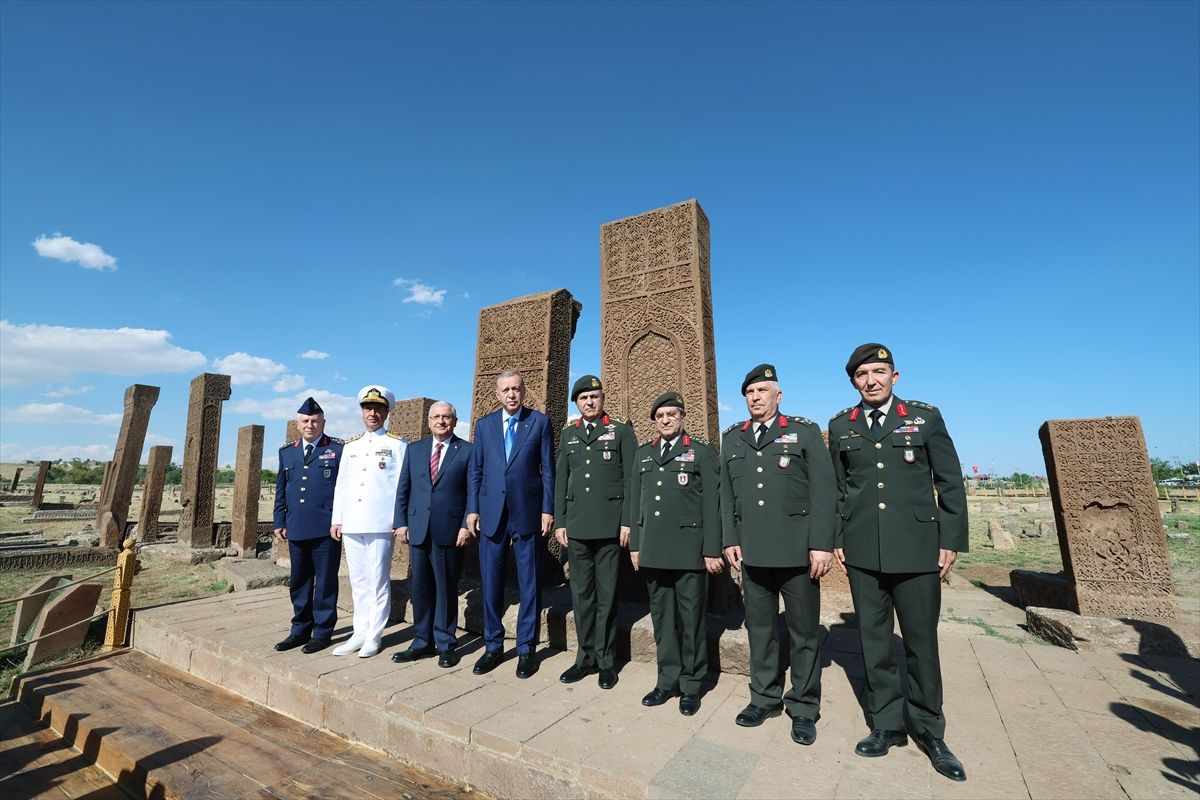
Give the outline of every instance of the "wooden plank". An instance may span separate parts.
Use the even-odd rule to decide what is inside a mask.
[[[91,800],[124,800],[125,796],[109,776],[96,767],[78,750],[66,743],[45,723],[32,717],[25,709],[13,702],[0,704],[0,729],[5,733],[0,739],[0,787],[0,796],[36,800],[58,800],[87,797]]]

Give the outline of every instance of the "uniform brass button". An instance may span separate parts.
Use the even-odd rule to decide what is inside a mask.
[[[879,503],[879,508],[882,510],[886,509],[886,503],[881,503],[883,502]]]
[[[875,445],[876,449],[881,449],[882,447],[882,443],[878,443],[878,441]]]
[[[304,503],[305,501],[302,497],[299,501],[300,503]]]
[[[881,489],[885,487],[885,485],[883,482],[879,482],[878,484],[877,482],[877,488]]]
[[[762,457],[763,456],[763,452],[762,451],[758,451],[757,454],[758,457]]]
[[[765,501],[760,499],[758,502],[758,504],[759,506],[763,506],[765,503]]]
[[[660,486],[662,485],[662,481],[657,481],[657,485]]]
[[[302,476],[302,480],[307,480],[307,476]]]
[[[911,441],[911,437],[907,435],[905,437],[906,442]]]
[[[655,516],[660,516],[660,511],[656,510],[654,513]]]
[[[763,472],[763,467],[759,466],[758,468],[757,466],[757,472],[759,472],[759,473]]]
[[[585,492],[590,492],[590,487],[585,487]]]
[[[590,445],[585,448],[585,449],[589,451],[591,450],[591,449]]]
[[[765,486],[761,483],[758,483],[757,486],[758,489],[761,489]]]
[[[665,471],[665,467],[660,466],[659,469],[660,472],[664,472]]]
[[[306,487],[300,487],[300,491],[302,491],[302,492],[306,490]]]
[[[590,478],[590,473],[585,473],[584,477],[586,478]]]
[[[657,495],[656,495],[654,499],[657,501],[661,501],[661,497]]]
[[[309,465],[305,465],[304,464],[303,469],[307,470],[309,467]]]
[[[585,464],[590,464],[590,459],[586,459],[585,462]]]
[[[884,468],[884,464],[882,462],[878,462],[877,464],[877,468],[882,469]]]

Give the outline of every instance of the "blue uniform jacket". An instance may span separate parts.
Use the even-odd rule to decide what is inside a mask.
[[[335,483],[342,456],[342,441],[323,435],[314,444],[312,453],[307,462],[304,457],[304,440],[300,439],[280,447],[274,511],[274,529],[286,528],[288,540],[312,539],[329,535]]]

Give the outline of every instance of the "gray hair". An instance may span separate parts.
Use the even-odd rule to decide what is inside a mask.
[[[430,407],[428,414],[432,415],[435,408],[443,406],[449,409],[449,413],[456,422],[458,418],[457,412],[454,406],[450,403],[446,401],[435,401]]]
[[[520,385],[524,388],[524,383],[523,376],[519,373],[513,370],[504,370],[498,374],[496,379],[497,387],[501,379],[516,377],[520,380]]]

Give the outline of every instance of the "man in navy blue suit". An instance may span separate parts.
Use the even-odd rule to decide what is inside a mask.
[[[296,414],[301,438],[283,445],[279,451],[274,512],[274,532],[279,539],[287,542],[290,556],[290,590],[294,612],[290,635],[274,647],[282,652],[302,645],[304,653],[313,653],[328,647],[337,621],[338,569],[341,557],[341,544],[329,536],[335,482],[342,455],[342,441],[324,435],[325,420],[323,411],[314,398],[308,397]]]
[[[506,370],[497,377],[496,394],[502,408],[480,418],[476,423],[474,441],[468,468],[467,530],[479,536],[479,557],[484,606],[484,636],[486,650],[474,666],[473,674],[482,675],[495,668],[503,659],[504,630],[501,617],[504,592],[505,565],[510,541],[515,558],[520,594],[517,630],[517,678],[528,678],[536,672],[535,650],[540,599],[538,569],[543,544],[537,535],[548,536],[553,528],[554,478],[553,446],[549,420],[544,414],[524,406],[525,388],[521,374]]]
[[[467,471],[472,445],[452,433],[458,420],[454,407],[445,401],[431,405],[427,419],[433,436],[414,442],[405,450],[395,503],[394,532],[400,542],[409,545],[411,572],[410,580],[414,635],[408,649],[392,655],[393,662],[404,663],[438,654],[440,668],[457,666],[459,658],[455,651],[458,609],[458,584],[463,558],[463,548],[471,537],[466,528]]]

